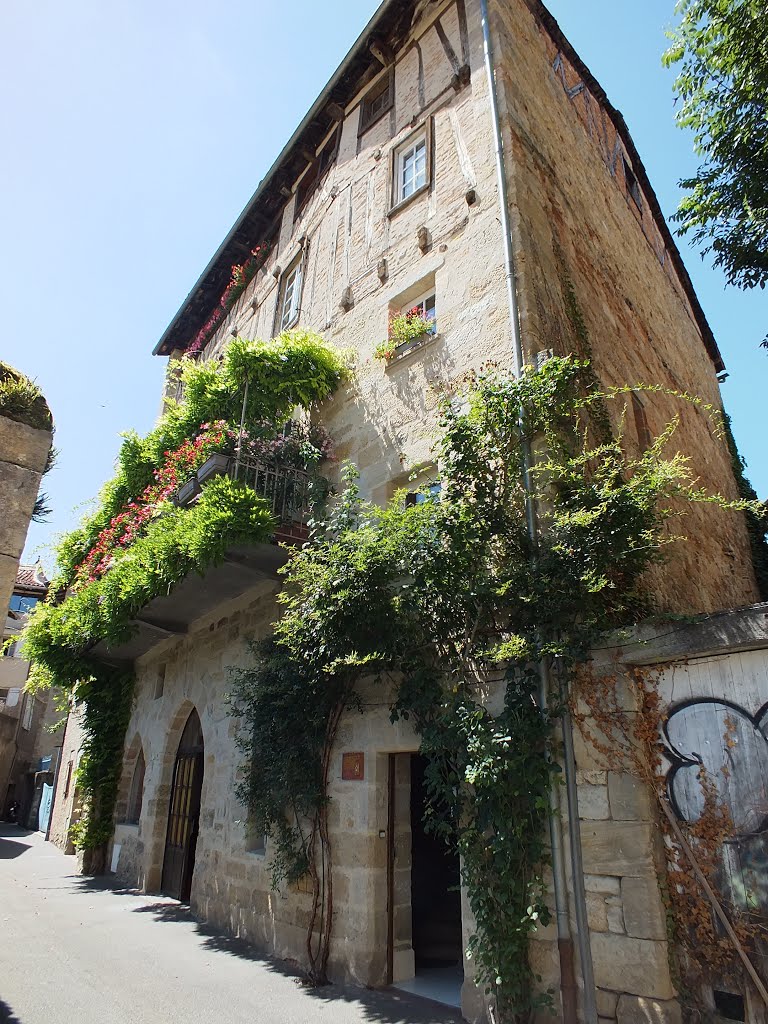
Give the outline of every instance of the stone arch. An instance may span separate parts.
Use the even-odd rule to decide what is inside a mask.
[[[192,712],[196,711],[200,719],[202,732],[205,740],[205,724],[199,709],[193,701],[185,697],[180,702],[167,727],[163,749],[154,772],[157,781],[152,794],[147,836],[147,846],[149,853],[147,868],[147,889],[151,891],[160,891],[168,818],[168,808],[172,785],[174,768],[179,745],[183,732]]]
[[[146,763],[147,759],[140,733],[136,731],[129,745],[125,749],[121,774],[115,808],[115,818],[118,823],[126,822],[128,811],[128,803],[139,757]]]

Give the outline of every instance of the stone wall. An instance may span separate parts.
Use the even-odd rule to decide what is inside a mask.
[[[76,782],[76,770],[80,759],[84,735],[82,720],[82,711],[75,708],[70,711],[61,741],[60,768],[57,781],[51,818],[49,839],[65,853],[71,854],[75,852],[69,834],[70,829],[80,818],[82,807],[80,790]]]
[[[359,134],[360,97],[349,98],[336,162],[297,217],[294,197],[287,202],[272,253],[208,345],[205,358],[214,358],[232,334],[267,337],[273,335],[282,273],[303,252],[303,287],[299,322],[354,353],[355,381],[321,410],[341,457],[358,463],[363,494],[382,502],[418,467],[432,464],[437,382],[452,382],[490,358],[508,368],[512,361],[486,78],[484,74],[478,4],[452,2],[433,7],[397,55],[393,109],[365,133]],[[714,368],[682,286],[655,246],[654,223],[633,212],[623,179],[617,182],[564,90],[551,40],[521,0],[493,6],[510,177],[525,352],[580,350],[569,287],[586,322],[598,374],[607,385],[646,380],[719,401]],[[141,822],[117,824],[113,862],[123,883],[154,891],[161,887],[170,791],[179,739],[193,708],[200,716],[205,746],[201,816],[191,900],[196,915],[279,956],[302,959],[310,896],[302,887],[270,889],[269,856],[248,839],[245,813],[234,792],[240,764],[235,722],[226,710],[227,668],[246,663],[246,639],[266,634],[276,614],[275,585],[270,582],[195,623],[186,636],[166,641],[139,660],[135,706],[128,729],[117,816],[123,818],[140,750],[146,766]],[[657,888],[657,830],[649,804],[632,779],[606,769],[582,745],[578,753],[589,911],[601,1016],[626,1022],[676,1014]],[[389,758],[418,750],[418,740],[405,725],[389,722],[388,694],[373,689],[364,695],[365,714],[349,714],[342,723],[330,792],[331,833],[335,851],[335,928],[330,973],[375,986],[387,979],[387,850]],[[679,547],[653,583],[663,605],[682,610],[751,600],[754,590],[745,531],[738,519],[707,509],[688,518],[688,548]],[[374,346],[386,337],[388,316],[434,286],[438,337],[388,367],[373,358]],[[434,173],[431,187],[395,212],[389,209],[392,150],[426,122],[432,128]],[[698,409],[683,406],[677,444],[692,455],[703,483],[732,495],[734,486],[724,446]],[[407,858],[403,851],[394,865],[397,892],[393,975],[405,978],[412,967],[407,898]],[[558,984],[556,935],[551,927],[540,932],[530,954],[546,983]],[[641,396],[650,430],[658,430],[679,407],[666,396]],[[464,1011],[472,1021],[483,1017],[467,964]],[[342,780],[342,754],[363,754],[362,778]],[[471,71],[470,82],[456,81],[444,39]],[[405,760],[395,760],[401,812],[407,786]],[[56,835],[61,838],[67,803],[56,802]],[[635,420],[627,429],[627,444],[640,448]],[[464,937],[472,931],[464,899]],[[408,828],[401,819],[397,833],[406,844]]]
[[[52,440],[51,432],[30,427],[0,415],[0,508],[2,512],[0,519],[0,609],[4,615],[9,604],[42,476],[45,469]]]
[[[493,6],[507,171],[510,183],[523,335],[528,354],[543,350],[592,356],[595,372],[604,386],[647,384],[696,396],[716,410],[721,402],[713,362],[672,258],[671,242],[661,233],[652,213],[652,193],[640,184],[641,170],[611,119],[604,102],[529,8],[539,11],[538,4],[510,0]],[[758,598],[743,516],[702,505],[693,508],[674,532],[684,533],[689,541],[672,545],[664,569],[655,571],[650,582],[660,608],[677,612],[703,611],[746,604]],[[630,451],[642,450],[645,427],[655,436],[678,414],[681,422],[669,448],[670,455],[679,450],[690,458],[692,474],[704,489],[737,498],[726,442],[705,408],[665,395],[640,392],[636,401],[608,403],[614,430],[622,430]],[[578,317],[583,318],[586,335],[579,330]]]
[[[768,896],[763,867],[768,855],[768,842],[764,832],[768,751],[765,700],[768,689],[768,636],[764,604],[691,623],[647,627],[595,653],[593,671],[608,678],[617,697],[615,707],[631,724],[638,710],[638,692],[624,666],[645,667],[650,671],[649,684],[658,692],[663,726],[659,737],[664,798],[669,795],[673,812],[680,821],[695,822],[704,810],[699,771],[703,764],[733,822],[735,838],[724,847],[718,885],[731,914],[740,911],[768,919]],[[587,716],[585,730],[575,729],[580,819],[591,943],[601,1016],[629,1024],[639,1021],[679,1021],[681,1000],[715,1011],[713,989],[744,996],[747,1022],[763,1022],[763,1012],[751,987],[713,971],[694,983],[687,979],[688,996],[680,997],[673,979],[685,968],[678,949],[670,946],[666,908],[662,896],[666,882],[660,805],[649,784],[629,771],[618,770],[614,756],[610,764],[586,737],[590,733],[605,744],[605,733]],[[768,952],[759,946],[750,952],[760,975],[765,976]],[[611,742],[615,752],[621,750],[617,730]]]

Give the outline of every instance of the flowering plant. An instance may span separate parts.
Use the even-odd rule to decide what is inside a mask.
[[[332,440],[327,431],[320,425],[292,421],[276,436],[273,426],[265,424],[266,432],[244,431],[240,451],[241,456],[246,459],[275,461],[285,466],[308,468],[326,460],[334,460],[334,448]]]
[[[219,301],[208,320],[198,332],[186,351],[185,355],[190,356],[196,354],[202,350],[226,314],[262,265],[269,252],[269,246],[266,242],[252,249],[249,258],[242,264],[236,264],[232,266],[230,280]]]
[[[116,549],[125,549],[143,534],[147,526],[159,513],[159,506],[170,499],[184,481],[204,463],[211,453],[234,441],[235,433],[224,421],[202,424],[199,434],[187,440],[177,450],[166,452],[164,465],[154,471],[154,481],[135,499],[127,503],[100,532],[84,560],[75,570],[75,585],[92,582],[104,575],[114,563]]]
[[[377,345],[374,351],[374,358],[389,361],[395,357],[397,348],[427,333],[433,333],[435,326],[435,317],[425,314],[423,307],[419,305],[401,313],[390,312],[388,338]]]

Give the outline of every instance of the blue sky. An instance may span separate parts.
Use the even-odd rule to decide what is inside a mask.
[[[214,5],[204,0],[135,0],[131,5],[96,4],[95,0],[41,1],[35,4],[4,4],[0,13],[0,93],[4,98],[5,159],[0,164],[0,296],[3,312],[1,357],[38,379],[55,415],[60,460],[46,481],[54,513],[48,525],[31,527],[26,554],[52,564],[47,548],[55,534],[73,526],[111,471],[123,429],[149,430],[157,414],[164,361],[151,355],[152,348],[263,176],[376,7],[374,0],[292,0],[290,8],[261,0]],[[666,215],[677,207],[677,180],[695,168],[690,139],[673,125],[672,75],[660,67],[665,28],[672,22],[673,0],[647,0],[642,6],[607,0],[550,0],[550,10],[627,121]],[[731,374],[722,391],[750,477],[762,498],[768,495],[768,466],[762,405],[768,392],[768,356],[757,345],[768,329],[765,295],[725,289],[722,278],[681,242],[686,262]]]

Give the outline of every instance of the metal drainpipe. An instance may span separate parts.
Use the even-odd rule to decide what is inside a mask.
[[[488,0],[480,0],[485,69],[487,74],[492,120],[505,264],[505,272],[513,354],[513,369],[516,377],[521,374],[524,361],[521,337],[507,187],[490,33]],[[564,755],[564,771],[569,814],[568,821],[577,926],[577,939],[584,986],[583,1006],[585,1019],[590,1024],[597,1024],[597,1010],[583,879],[571,720],[566,711],[562,719]],[[558,783],[554,783],[550,792],[550,809],[549,822],[563,1010],[564,1024],[573,1024],[578,1020],[572,937],[568,909],[568,896],[562,835],[560,824]],[[531,486],[532,451],[525,440],[522,445],[522,456],[527,526],[534,550],[538,539],[535,502]],[[552,687],[549,663],[545,660],[540,663],[539,701],[543,711],[547,708]]]

